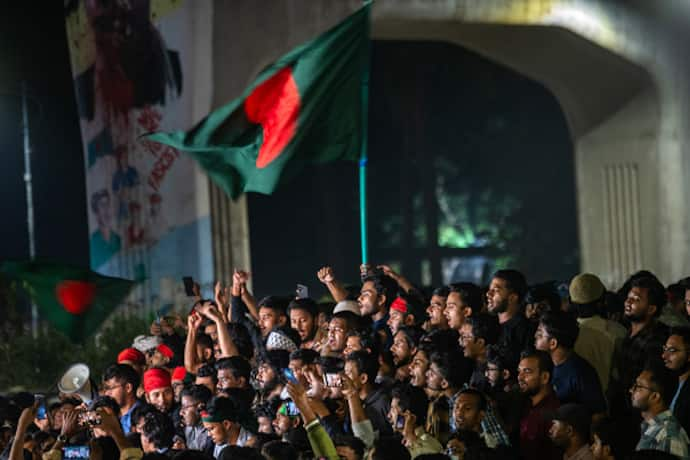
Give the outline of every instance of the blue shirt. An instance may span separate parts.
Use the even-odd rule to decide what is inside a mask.
[[[119,418],[125,436],[131,432],[131,417],[133,410],[141,404],[139,400],[136,400],[135,402],[128,412],[123,415]]]
[[[592,414],[606,412],[606,402],[599,379],[598,374],[591,364],[578,355],[574,351],[567,360],[563,363],[554,367],[552,382],[554,389],[556,395],[561,404],[572,403],[583,404]]]

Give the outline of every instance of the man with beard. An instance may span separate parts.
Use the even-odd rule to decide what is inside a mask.
[[[399,328],[393,339],[393,344],[390,349],[393,357],[393,361],[396,367],[396,380],[401,381],[407,380],[409,376],[409,364],[416,351],[420,339],[424,334],[424,330],[417,326],[406,326]]]
[[[678,387],[675,392],[671,401],[670,408],[674,415],[686,432],[690,432],[690,385],[687,384],[688,376],[690,376],[690,328],[686,327],[671,328],[669,336],[663,348],[662,356],[665,366],[673,372],[678,377]]]
[[[534,333],[534,329],[524,315],[521,308],[528,287],[524,275],[518,271],[509,269],[499,270],[493,275],[486,297],[488,312],[497,316],[502,330],[497,343],[509,353],[513,355],[512,359],[517,362],[521,351],[530,347]]]
[[[549,430],[549,436],[554,444],[564,451],[563,460],[593,460],[593,456],[588,443],[590,436],[590,415],[588,411],[584,406],[577,404],[565,404],[557,410],[550,429]]]
[[[305,298],[291,301],[288,307],[288,314],[291,327],[298,332],[301,342],[301,348],[312,348],[314,338],[318,329],[317,319],[318,313],[318,308],[316,304],[312,299]]]
[[[211,399],[213,395],[207,387],[200,385],[191,385],[182,390],[181,396],[181,404],[180,413],[182,424],[184,425],[185,445],[187,449],[198,450],[202,451],[209,455],[213,454],[213,442],[208,433],[201,420],[201,412],[206,406]]]
[[[128,435],[131,430],[131,416],[132,412],[140,403],[136,396],[140,381],[139,375],[131,366],[124,364],[114,364],[107,368],[103,376],[102,394],[113,398],[119,406],[120,422],[124,433]]]
[[[522,353],[518,368],[518,383],[521,392],[529,397],[529,405],[523,413],[520,423],[520,449],[523,460],[561,460],[561,451],[551,443],[548,434],[550,426],[550,419],[554,411],[558,408],[560,404],[551,387],[551,377],[553,370],[553,363],[547,352],[537,350],[537,351]]]
[[[373,323],[372,327],[375,333],[380,334],[386,345],[390,346],[392,338],[390,331],[387,326],[389,307],[396,297],[398,286],[396,282],[391,278],[383,274],[377,274],[364,277],[358,300],[362,317],[371,317]]]
[[[677,384],[677,380],[671,371],[656,361],[647,365],[637,377],[630,389],[632,406],[641,411],[643,419],[640,430],[641,436],[635,450],[656,450],[669,453],[683,459],[689,459],[688,448],[690,441],[685,431],[669,409]]]
[[[261,336],[265,339],[274,327],[286,325],[287,321],[286,306],[284,299],[273,296],[269,296],[260,300],[258,313],[259,317],[258,322]]]
[[[443,313],[450,328],[459,331],[466,318],[481,311],[482,301],[481,289],[477,285],[467,282],[450,284],[449,289],[449,293],[446,302],[446,307]]]
[[[265,355],[260,358],[260,363],[258,367],[255,379],[255,386],[258,392],[254,403],[260,403],[280,398],[283,389],[282,370],[289,367],[289,352],[282,350],[271,350],[265,352]]]
[[[145,372],[143,377],[145,394],[147,402],[155,407],[164,414],[171,415],[174,410],[174,393],[171,382],[171,375],[167,370],[159,368],[151,368]]]
[[[446,306],[446,302],[449,292],[449,288],[444,286],[434,289],[428,307],[425,309],[428,316],[428,329],[448,329],[448,323],[444,313]]]
[[[649,276],[642,276],[631,281],[625,304],[624,316],[630,323],[628,335],[623,341],[620,354],[614,358],[613,363],[615,377],[610,384],[609,397],[611,411],[614,416],[621,415],[629,415],[633,412],[629,405],[628,390],[642,370],[646,360],[650,358],[661,361],[662,348],[667,336],[667,329],[657,321],[663,306],[666,302],[665,288],[657,279]]]

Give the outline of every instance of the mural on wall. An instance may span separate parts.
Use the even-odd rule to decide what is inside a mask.
[[[194,89],[184,85],[187,76],[192,74],[193,22],[189,3],[182,0],[75,0],[66,3],[65,17],[84,151],[89,222],[91,268],[103,274],[141,280],[140,286],[129,299],[130,306],[158,309],[185,304],[181,276],[192,276],[203,286],[212,283],[211,235],[207,189],[200,181],[205,181],[191,158],[170,147],[140,140],[142,134],[154,131],[188,127],[193,124]]]

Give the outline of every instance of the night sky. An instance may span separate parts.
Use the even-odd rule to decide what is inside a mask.
[[[469,220],[480,222],[484,213],[492,226],[511,230],[498,235],[510,244],[483,251],[496,259],[509,252],[517,265],[534,282],[552,278],[565,279],[578,271],[577,232],[574,188],[573,149],[563,115],[554,98],[542,86],[460,47],[439,43],[376,42],[373,47],[370,102],[370,241],[372,262],[397,262],[414,278],[421,278],[423,270],[416,261],[425,257],[426,242],[424,190],[431,174],[444,178],[444,191],[457,196]],[[81,265],[88,264],[88,242],[82,149],[70,70],[61,2],[46,2],[39,17],[13,2],[16,6],[3,12],[0,30],[0,180],[3,223],[0,241],[0,259],[28,257],[28,251],[19,94],[21,81],[27,81],[32,95],[30,108],[33,149],[34,197],[38,256]],[[315,287],[315,273],[322,264],[331,264],[347,279],[355,279],[359,262],[359,236],[356,163],[340,163],[310,168],[271,197],[251,194],[249,199],[252,263],[257,293],[286,292],[298,281]],[[496,222],[495,210],[507,206],[513,210],[502,220]],[[467,254],[482,254],[482,248],[468,248]],[[458,256],[458,252],[448,251],[447,256]]]

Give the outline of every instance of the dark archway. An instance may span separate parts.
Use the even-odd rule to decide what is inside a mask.
[[[372,262],[396,264],[413,280],[436,285],[461,278],[482,282],[495,266],[511,265],[524,270],[533,282],[551,278],[566,279],[579,269],[572,143],[565,119],[557,101],[543,86],[461,47],[445,43],[375,41],[373,47],[370,101],[370,258]],[[320,264],[331,263],[344,278],[354,282],[359,258],[356,164],[344,163],[310,169],[271,197],[249,195],[249,211],[253,268],[259,293],[291,290],[294,275],[307,277],[299,281],[317,288],[315,273]]]

